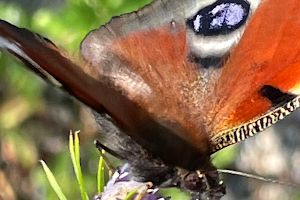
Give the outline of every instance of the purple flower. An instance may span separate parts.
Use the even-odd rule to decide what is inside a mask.
[[[130,192],[138,188],[139,188],[137,192],[135,194],[132,199],[133,199],[138,196],[140,197],[137,199],[145,200],[168,200],[171,198],[169,197],[162,197],[158,192],[159,188],[150,188],[152,187],[152,183],[148,182],[138,182],[134,180],[133,179],[132,175],[129,170],[130,166],[127,162],[125,165],[124,165],[113,174],[112,178],[108,182],[104,189],[104,191],[102,194],[94,196],[93,200],[121,200],[125,198]]]

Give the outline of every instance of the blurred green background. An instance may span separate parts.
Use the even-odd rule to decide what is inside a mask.
[[[54,88],[26,69],[21,62],[5,52],[1,52],[0,61],[0,200],[31,199],[57,199],[46,178],[38,161],[41,159],[45,160],[57,178],[68,199],[80,199],[79,191],[73,170],[68,150],[68,138],[70,130],[80,130],[82,167],[84,175],[84,181],[91,198],[96,193],[96,174],[99,156],[97,151],[94,147],[93,142],[97,138],[94,121],[87,108],[64,92]],[[98,28],[102,24],[108,22],[111,17],[135,10],[152,0],[49,0],[0,0],[0,18],[18,26],[32,30],[50,39],[60,48],[69,52],[71,56],[79,55],[79,46],[81,41],[90,30]],[[225,183],[229,194],[222,199],[282,199],[280,195],[275,198],[267,198],[263,195],[258,198],[253,188],[262,188],[255,183],[250,183],[232,176],[225,177]],[[217,167],[236,169],[240,168],[254,173],[258,172],[243,165],[244,158],[248,158],[241,145],[233,145],[212,158]],[[182,192],[177,191],[172,195],[172,199],[188,199]],[[254,143],[250,143],[255,139],[248,139],[251,147],[249,152],[253,154]],[[251,161],[256,167],[261,160],[260,156],[257,161]],[[238,157],[236,149],[241,149],[241,157]],[[294,195],[286,199],[296,199]],[[272,193],[279,190],[276,186]],[[300,119],[292,123],[299,124]],[[264,176],[271,175],[267,172]],[[279,175],[270,174],[275,177]],[[287,171],[291,168],[286,167]],[[294,148],[291,152],[295,152]]]

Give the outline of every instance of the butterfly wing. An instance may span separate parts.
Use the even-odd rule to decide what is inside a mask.
[[[115,19],[103,27],[90,33],[82,43],[83,56],[98,70],[99,76],[104,76],[114,80],[115,85],[125,92],[130,100],[134,101],[151,113],[155,119],[185,140],[205,152],[209,151],[210,136],[213,146],[211,153],[260,132],[284,117],[299,106],[297,94],[299,77],[291,73],[298,74],[297,62],[298,42],[295,27],[297,27],[297,16],[290,20],[298,11],[296,2],[279,2],[271,0],[262,2],[258,7],[259,1],[250,1],[250,8],[247,14],[249,25],[241,24],[235,31],[225,34],[233,36],[228,38],[221,34],[212,36],[207,33],[200,34],[189,29],[191,24],[193,29],[198,16],[204,17],[205,10],[212,9],[231,2],[243,7],[245,12],[247,6],[244,1],[219,1],[212,4],[208,2],[191,2],[192,7],[186,2],[185,6],[172,4],[168,1],[160,4],[156,2],[150,6],[138,12]],[[241,40],[232,51],[234,42],[226,46],[223,41],[238,41],[246,26],[246,31]],[[161,138],[160,134],[153,134],[153,137]],[[118,61],[112,65],[109,60]],[[213,63],[215,57],[217,61],[226,61]],[[219,45],[210,41],[218,41]],[[102,63],[108,63],[107,67]]]
[[[178,146],[175,139],[158,131],[153,130],[146,134],[135,136],[128,134],[140,141],[146,149],[165,160],[162,156],[163,152],[170,147],[181,160],[177,165],[188,164],[183,167],[192,168],[201,165],[194,158],[201,160],[201,156],[208,158],[211,152],[210,137],[214,134],[209,128],[212,106],[211,98],[214,98],[216,84],[223,71],[222,65],[229,52],[239,39],[245,28],[247,23],[260,1],[252,1],[251,5],[244,1],[218,1],[213,3],[209,1],[191,1],[179,4],[173,1],[154,1],[152,4],[136,12],[112,19],[109,23],[89,33],[81,44],[82,56],[89,62],[91,67],[98,78],[106,78],[110,80],[115,88],[119,88],[127,98],[136,103],[152,115],[153,119],[169,130],[181,140],[188,141],[188,147]],[[243,13],[239,20],[237,27],[222,31],[217,30],[218,36],[212,30],[195,32],[193,24],[197,21],[197,16],[209,16],[212,9],[218,8],[218,6],[229,6]],[[188,149],[192,145],[202,153],[198,157],[189,153]],[[179,152],[184,152],[184,160]]]
[[[284,10],[286,20],[288,12],[296,12],[295,1],[276,5],[276,0],[265,0],[259,9],[263,11],[254,13],[260,1],[251,1],[250,5],[240,0],[233,1],[225,0],[216,2],[206,1],[190,1],[183,4],[172,1],[157,1],[137,12],[115,18],[108,24],[90,33],[82,43],[81,50],[86,62],[80,67],[61,54],[51,42],[24,29],[20,29],[1,20],[0,27],[0,45],[22,59],[36,71],[47,77],[52,76],[67,90],[99,113],[108,113],[119,127],[150,152],[168,163],[178,165],[188,169],[195,169],[204,163],[208,163],[210,153],[235,142],[233,135],[250,133],[255,128],[245,128],[243,133],[233,130],[234,128],[261,121],[268,116],[278,115],[274,108],[290,107],[294,99],[298,79],[290,76],[290,69],[297,68],[297,65],[292,65],[282,57],[274,59],[275,53],[280,55],[280,50],[291,47],[284,43],[287,38],[274,33],[270,44],[261,38],[257,44],[253,35],[260,32],[262,36],[266,34],[261,26],[260,18],[267,9],[267,3],[275,7],[266,16],[266,27],[278,20],[281,32],[288,34],[292,29],[283,29],[287,21],[274,18],[281,5]],[[237,27],[227,26],[224,32],[217,30],[219,35],[201,31],[195,32],[203,16],[208,16],[214,8],[220,9],[220,5],[238,10],[243,13]],[[242,34],[246,27],[246,33],[234,51],[230,52]],[[253,18],[247,27],[246,24],[254,12]],[[271,45],[273,52],[265,51]],[[286,78],[290,80],[282,84],[281,80]],[[242,114],[249,105],[250,107],[245,115]],[[263,52],[256,54],[256,48]],[[298,52],[296,44],[295,49],[292,53]],[[277,28],[272,29],[277,34]],[[263,78],[268,73],[268,79]],[[292,22],[291,27],[297,26]],[[255,106],[250,104],[254,100]],[[215,147],[211,149],[211,142]],[[215,46],[219,51],[214,51]],[[240,136],[241,140],[246,137]],[[275,47],[280,47],[277,51]]]
[[[116,87],[114,83],[104,77],[97,77],[88,69],[84,71],[82,68],[75,64],[60,52],[58,50],[52,42],[26,29],[21,29],[1,20],[0,23],[0,46],[20,58],[33,70],[43,77],[45,77],[66,90],[90,107],[99,113],[106,113],[113,118],[113,122],[120,128],[142,144],[159,144],[148,147],[154,152],[157,153],[165,160],[170,163],[181,163],[181,159],[173,154],[175,147],[180,147],[186,151],[177,152],[183,157],[185,152],[191,156],[202,157],[206,160],[210,158],[203,156],[201,151],[188,144],[188,142],[180,138],[169,129],[157,122],[154,117],[136,103],[128,98],[123,91]],[[173,141],[171,145],[164,145],[169,138]],[[153,137],[152,131],[164,137]],[[82,66],[88,65],[85,62]],[[182,163],[184,166],[188,163]],[[160,148],[163,147],[164,151]]]
[[[245,139],[265,129],[290,113],[299,107],[299,78],[300,74],[299,65],[299,50],[300,40],[298,39],[297,32],[299,28],[299,19],[297,14],[300,11],[296,1],[283,2],[275,0],[263,1],[252,18],[244,34],[236,48],[232,52],[216,85],[215,90],[218,113],[214,114],[212,127],[214,135],[212,140],[216,146],[216,150]]]

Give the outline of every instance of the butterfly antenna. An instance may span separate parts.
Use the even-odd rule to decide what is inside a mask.
[[[300,185],[298,184],[287,182],[276,180],[259,176],[257,175],[242,172],[231,170],[221,169],[217,169],[218,172],[225,174],[231,174],[240,176],[253,179],[262,181],[267,182],[278,184],[286,186],[300,188]]]
[[[102,156],[103,159],[111,174],[113,174],[116,170],[116,169],[111,163],[107,157],[102,151],[103,149],[106,153],[107,152],[112,155],[114,155],[111,150],[106,147],[97,140],[95,141],[94,142],[94,143],[97,149],[99,150],[100,156]]]

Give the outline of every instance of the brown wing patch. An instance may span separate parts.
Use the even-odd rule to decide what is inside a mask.
[[[207,143],[209,135],[199,132],[199,128],[201,112],[201,105],[199,101],[203,98],[200,78],[195,65],[187,60],[188,54],[186,39],[186,33],[184,26],[174,23],[166,26],[160,29],[155,29],[144,31],[139,31],[124,38],[117,39],[113,43],[113,52],[125,63],[126,67],[143,78],[146,83],[151,89],[151,93],[147,96],[135,96],[132,100],[136,102],[155,116],[161,122],[172,129],[179,129],[173,132],[179,134],[181,137],[197,146],[198,142],[204,144],[199,148],[205,151],[209,148]]]

